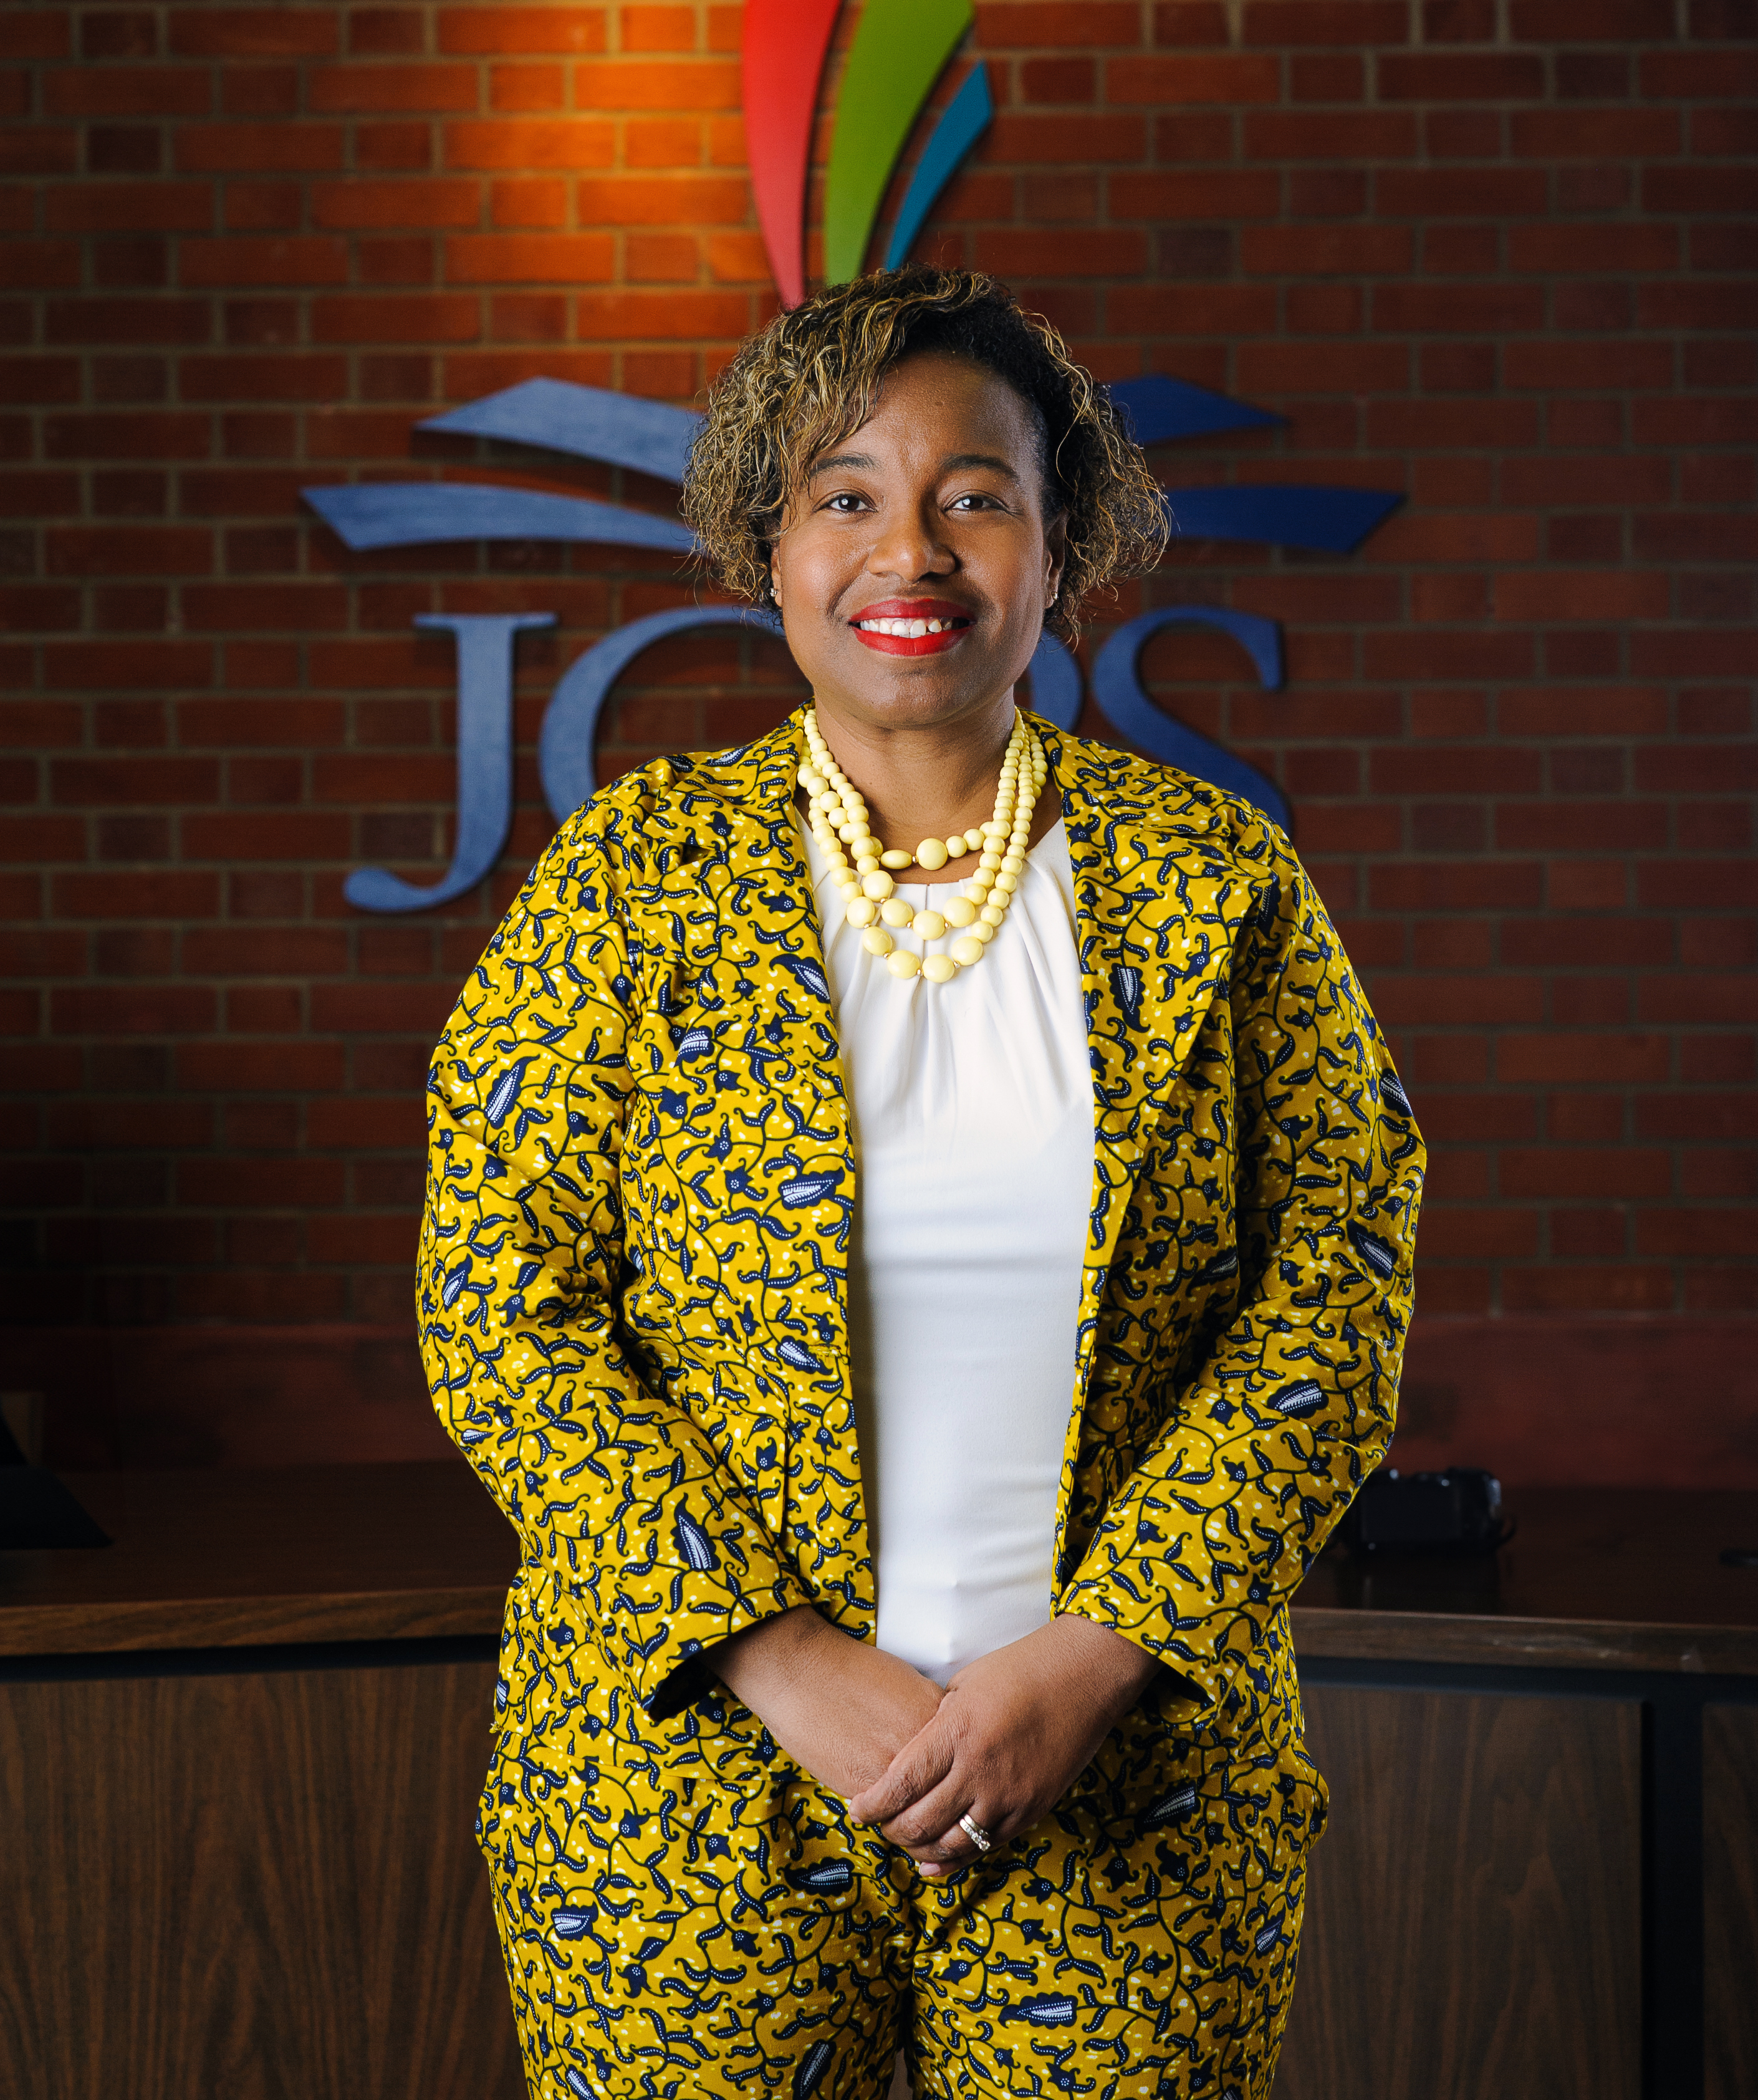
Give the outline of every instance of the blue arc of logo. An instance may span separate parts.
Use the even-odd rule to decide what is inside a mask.
[[[536,539],[690,550],[695,543],[682,523],[626,506],[485,483],[426,482],[340,485],[304,489],[304,496],[351,549],[360,551],[466,539]],[[421,430],[494,439],[634,470],[656,479],[680,484],[700,418],[688,411],[606,390],[540,377],[419,424]],[[1266,483],[1169,488],[1166,496],[1175,533],[1182,537],[1229,539],[1343,554],[1352,552],[1402,499],[1394,492],[1323,485]],[[1143,445],[1272,425],[1283,420],[1265,411],[1160,373],[1113,383],[1110,392]]]

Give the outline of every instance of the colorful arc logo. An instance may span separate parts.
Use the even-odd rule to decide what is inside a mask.
[[[886,192],[925,104],[973,23],[970,0],[870,0],[862,12],[839,87],[824,192],[824,247],[825,280],[838,283],[859,274]],[[743,47],[744,105],[752,189],[775,284],[786,306],[797,305],[805,295],[805,210],[811,140],[820,81],[841,0],[748,0]],[[973,67],[925,142],[887,245],[883,267],[893,269],[906,259],[933,204],[993,116],[986,68],[979,60]]]

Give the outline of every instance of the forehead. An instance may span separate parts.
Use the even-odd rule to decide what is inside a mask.
[[[970,359],[939,351],[923,351],[904,358],[886,373],[869,421],[833,450],[852,449],[859,438],[881,436],[907,443],[914,450],[1003,452],[1029,461],[1041,448],[1041,421],[1036,408],[1005,379]]]

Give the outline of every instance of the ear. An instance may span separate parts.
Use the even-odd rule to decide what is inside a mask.
[[[1066,512],[1060,512],[1046,524],[1045,531],[1045,609],[1054,604],[1067,559],[1067,523]]]

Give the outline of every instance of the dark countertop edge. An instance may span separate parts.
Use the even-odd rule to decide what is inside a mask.
[[[94,1653],[423,1639],[442,1635],[495,1636],[501,1631],[506,1590],[465,1585],[454,1589],[311,1595],[224,1597],[0,1608],[0,1661],[55,1653]],[[1299,1607],[1291,1612],[1296,1658],[1486,1664],[1592,1670],[1629,1670],[1690,1674],[1758,1675],[1758,1629],[1529,1619],[1500,1616]]]
[[[1290,1609],[1296,1657],[1439,1663],[1478,1663],[1593,1671],[1621,1670],[1692,1674],[1758,1675],[1758,1628],[1522,1618],[1510,1616],[1299,1607]]]
[[[46,1654],[276,1646],[325,1642],[378,1641],[461,1635],[499,1635],[507,1590],[474,1586],[350,1595],[223,1597],[0,1607],[0,1661]]]

